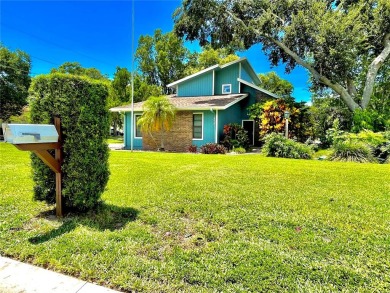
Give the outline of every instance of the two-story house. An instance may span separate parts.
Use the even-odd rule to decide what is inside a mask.
[[[276,95],[257,86],[261,82],[246,58],[242,58],[224,65],[215,65],[201,71],[169,84],[168,87],[175,89],[176,94],[169,97],[170,101],[177,109],[176,118],[172,128],[165,136],[165,150],[170,151],[184,152],[192,145],[201,146],[207,143],[219,143],[223,138],[223,126],[230,123],[237,123],[244,126],[253,145],[256,141],[255,124],[253,120],[249,119],[247,108],[263,97],[277,98]],[[156,150],[160,144],[156,136],[141,133],[140,127],[137,126],[137,121],[142,116],[143,102],[133,104],[133,115],[131,115],[131,105],[112,108],[112,112],[124,112],[125,116],[124,123],[124,143],[126,149],[130,149],[131,141],[131,133],[133,133],[133,149]]]

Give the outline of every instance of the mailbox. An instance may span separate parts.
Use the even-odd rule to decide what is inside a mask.
[[[34,124],[4,124],[2,125],[4,137],[4,141],[14,144],[23,144],[46,143],[53,143],[58,142],[59,135],[54,125]]]

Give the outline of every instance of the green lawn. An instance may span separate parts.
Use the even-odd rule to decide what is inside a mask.
[[[95,213],[91,212],[85,215],[69,215],[62,220],[56,220],[52,215],[53,208],[32,200],[32,183],[28,152],[22,152],[7,144],[0,143],[0,254],[79,277],[79,278],[126,291],[157,292],[240,292],[282,291],[321,292],[338,291],[353,292],[390,292],[390,165],[343,163],[266,158],[259,155],[207,155],[129,152],[119,151],[110,153],[111,178],[103,197],[105,204]]]
[[[110,137],[106,140],[108,144],[123,144],[124,142],[123,137],[118,136],[116,137],[112,137],[114,136]]]

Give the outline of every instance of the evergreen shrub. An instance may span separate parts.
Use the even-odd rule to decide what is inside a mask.
[[[311,159],[314,152],[312,148],[306,145],[287,138],[281,134],[276,133],[272,133],[265,136],[265,142],[263,146],[262,151],[266,156],[287,158],[300,159]]]
[[[73,75],[56,73],[48,75],[42,75],[35,78],[30,88],[31,123],[54,124],[54,116],[59,116],[61,120],[63,147],[62,180],[62,187],[63,201],[65,208],[73,210],[85,210],[95,207],[100,201],[100,197],[104,190],[109,178],[109,168],[108,164],[109,150],[105,139],[109,132],[109,115],[106,103],[108,92],[108,87],[104,82]],[[32,154],[32,164],[34,185],[34,198],[49,203],[55,203],[55,175],[39,158]]]

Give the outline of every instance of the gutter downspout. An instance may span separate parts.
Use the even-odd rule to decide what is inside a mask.
[[[218,143],[218,117],[219,119],[218,114],[218,109],[216,109],[215,112],[215,143]]]

